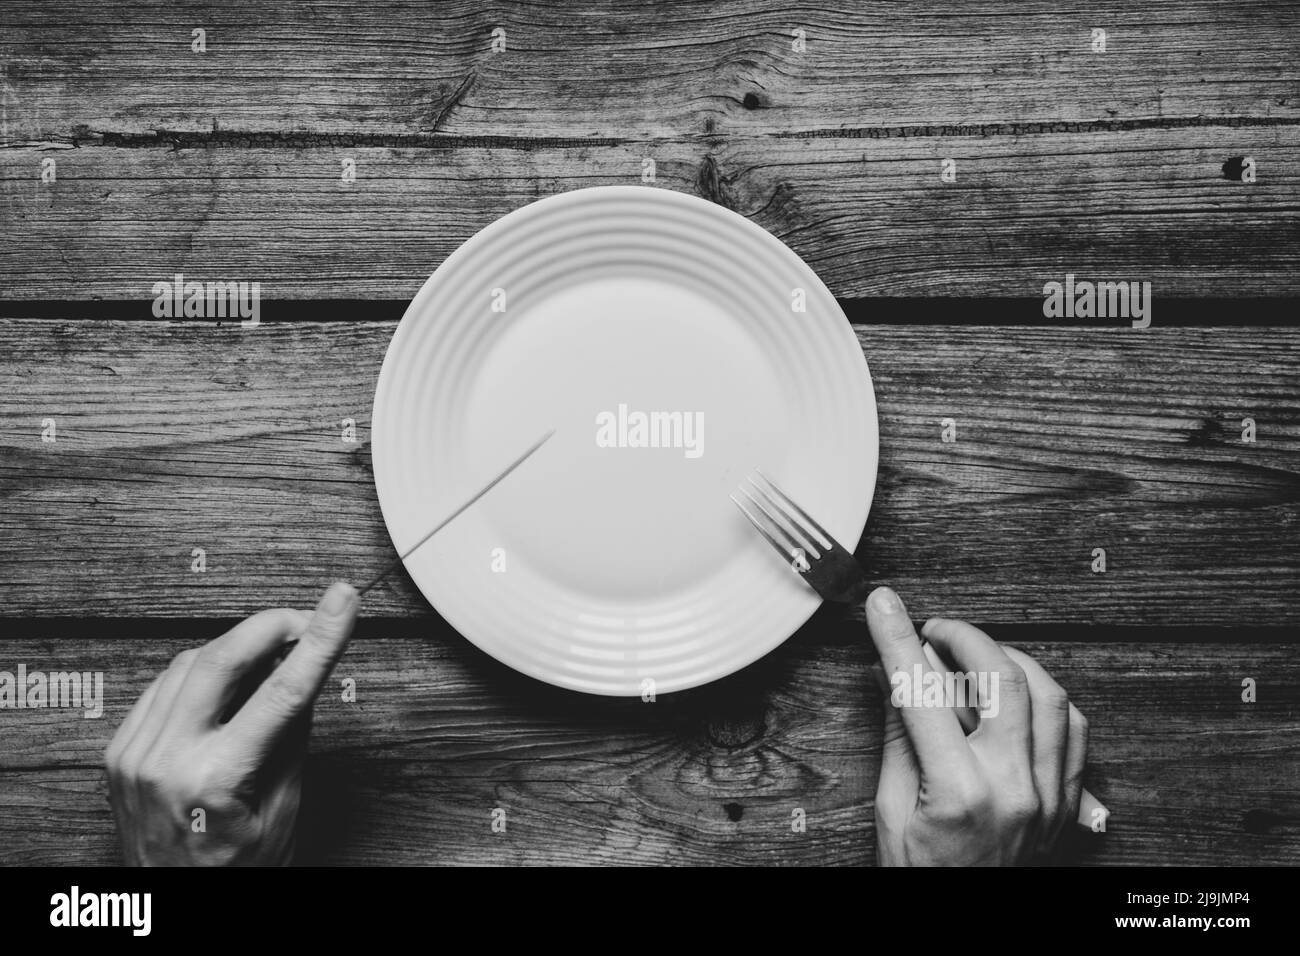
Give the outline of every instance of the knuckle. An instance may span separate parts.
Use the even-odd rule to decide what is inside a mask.
[[[964,830],[980,826],[984,821],[980,813],[977,809],[958,802],[951,802],[940,808],[938,815],[940,821],[950,827]]]
[[[162,760],[151,758],[144,761],[137,770],[135,776],[136,780],[141,787],[156,793],[166,792],[172,786],[173,778],[169,768]]]
[[[169,789],[178,799],[183,804],[205,803],[206,791],[204,776],[201,770],[192,767],[177,771],[172,777],[169,783]]]
[[[125,747],[115,742],[110,744],[104,755],[105,768],[111,781],[128,781],[133,779],[133,773],[126,765],[124,758],[125,752]]]
[[[969,826],[974,825],[985,819],[992,806],[992,789],[982,780],[960,783],[939,807],[939,816],[947,823],[960,826]]]
[[[893,647],[905,646],[918,640],[914,632],[910,627],[898,626],[887,628],[883,636],[886,643]]]
[[[325,662],[334,663],[344,653],[347,627],[343,622],[333,621],[313,621],[302,637],[300,642]]]
[[[1022,667],[1014,661],[1009,660],[1008,664],[1002,668],[1001,679],[1004,689],[1013,693],[1025,693],[1028,689],[1028,678]]]
[[[1075,707],[1072,704],[1069,709],[1069,723],[1070,729],[1086,738],[1089,731],[1089,723],[1086,717]]]
[[[1068,695],[1063,689],[1058,687],[1044,694],[1042,698],[1043,706],[1052,714],[1060,718],[1067,718],[1070,711],[1070,703]]]
[[[219,791],[223,781],[223,775],[220,769],[209,760],[201,760],[191,764],[184,776],[184,790],[193,795],[206,797]]]
[[[122,759],[125,749],[125,745],[117,735],[110,742],[106,748],[104,754],[104,762],[107,769],[111,772],[115,773],[120,772]]]
[[[1068,714],[1071,705],[1068,693],[1064,688],[1053,682],[1050,687],[1043,696],[1045,702],[1053,708],[1059,710],[1064,714]]]
[[[223,767],[210,760],[200,762],[184,775],[177,788],[188,803],[205,809],[209,814],[219,815],[230,810],[235,801],[230,790],[228,776]]]
[[[189,648],[178,653],[171,661],[171,667],[176,668],[187,668],[192,665],[199,654],[199,650],[194,648]]]
[[[989,786],[981,781],[979,785],[969,788],[964,796],[964,801],[971,811],[978,815],[985,814],[993,805],[993,792]]]
[[[131,759],[129,749],[125,746],[120,746],[111,757],[106,755],[106,765],[110,779],[128,786],[133,786],[138,783],[139,775],[138,761]]]
[[[263,629],[288,629],[298,622],[299,618],[298,612],[291,609],[281,607],[261,610],[247,620]]]
[[[208,645],[199,652],[196,663],[198,663],[206,669],[222,673],[231,672],[238,669],[240,663],[236,655],[229,647],[217,643],[213,643]]]
[[[262,686],[268,706],[277,713],[287,716],[297,713],[309,702],[303,692],[283,672],[287,669],[283,667],[271,675]]]
[[[1030,791],[1016,794],[1010,798],[1003,811],[1007,818],[1019,825],[1024,825],[1030,823],[1038,818],[1042,812],[1042,802],[1036,793]]]

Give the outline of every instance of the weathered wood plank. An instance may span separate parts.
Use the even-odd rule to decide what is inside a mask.
[[[179,272],[198,279],[259,281],[267,299],[410,297],[448,253],[484,226],[529,201],[573,188],[641,182],[643,157],[656,159],[657,186],[703,195],[749,216],[802,255],[837,296],[990,295],[1035,296],[1064,273],[1152,281],[1155,296],[1300,295],[1300,213],[1294,183],[1300,179],[1300,127],[1056,133],[1024,137],[865,139],[749,138],[714,146],[688,141],[518,149],[510,146],[461,146],[445,149],[342,148],[290,149],[0,149],[0,299],[150,299],[153,283]],[[1223,163],[1242,154],[1256,159],[1259,180],[1251,185],[1224,178]],[[957,183],[940,182],[941,158],[957,159]],[[40,163],[47,157],[57,162],[57,182],[39,182]],[[358,180],[342,182],[342,158],[355,159]]]
[[[994,622],[1281,626],[1300,622],[1300,389],[1300,331],[1287,329],[1160,329],[1149,330],[858,326],[875,382],[881,417],[881,471],[866,543],[873,568],[910,597],[917,617],[943,612]],[[392,559],[369,468],[368,427],[374,384],[394,323],[264,324],[253,331],[213,324],[3,320],[0,331],[0,616],[238,616],[268,605],[308,606],[331,578],[365,579]],[[367,596],[367,614],[425,616],[429,607],[401,572]],[[359,444],[343,444],[339,423],[348,416],[358,423]],[[940,421],[956,419],[958,442],[942,444]],[[191,548],[207,552],[207,573],[191,573]],[[1092,550],[1106,548],[1108,572],[1091,573]],[[1257,443],[1241,441],[1246,417],[1257,422]],[[57,442],[40,440],[45,418],[56,421]]]
[[[334,675],[357,680],[357,703],[343,703],[332,689],[317,702],[306,812],[312,860],[335,863],[556,863],[861,864],[874,860],[873,801],[879,759],[880,695],[866,672],[867,657],[857,629],[802,634],[756,665],[722,683],[648,703],[590,698],[546,687],[508,671],[444,630],[422,639],[384,637],[384,624],[372,621],[354,643]],[[1112,810],[1106,834],[1081,840],[1060,859],[1091,864],[1294,864],[1300,860],[1300,803],[1293,784],[1300,767],[1300,665],[1289,647],[1257,644],[1151,645],[1025,643],[1060,681],[1092,722],[1088,785]],[[104,670],[106,713],[97,721],[63,709],[0,712],[0,863],[109,863],[117,852],[99,764],[104,746],[134,699],[177,650],[215,635],[178,622],[178,638],[110,641],[51,633],[49,640],[0,640],[0,668]],[[492,834],[489,815],[495,806],[507,809],[507,834]],[[1240,701],[1242,678],[1258,680],[1258,702]],[[807,833],[791,832],[792,809],[807,812]]]
[[[158,130],[242,134],[391,135],[660,138],[686,134],[787,133],[870,126],[976,125],[989,122],[1150,121],[1203,117],[1300,119],[1294,37],[1300,26],[1300,10],[1280,0],[1180,0],[1135,8],[1118,0],[1099,0],[1082,10],[1051,2],[1004,2],[972,8],[926,0],[907,4],[854,4],[792,8],[781,0],[666,5],[648,0],[576,8],[560,2],[506,2],[487,8],[473,2],[269,5],[252,0],[206,5],[76,2],[0,6],[0,61],[7,85],[7,141],[151,134]],[[1091,52],[1092,29],[1107,30],[1107,52]],[[492,29],[506,29],[506,52],[490,52]],[[206,53],[191,52],[192,29],[206,29]],[[806,51],[792,49],[795,27],[806,30]]]

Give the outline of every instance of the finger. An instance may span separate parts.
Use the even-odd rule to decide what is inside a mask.
[[[121,759],[155,701],[159,687],[166,670],[156,676],[133,706],[110,742],[105,754],[105,763],[110,774],[115,774],[122,766]]]
[[[1071,706],[1066,692],[1037,661],[1017,648],[1004,647],[1005,652],[1024,670],[1028,682],[1031,704],[1031,729],[1034,783],[1040,799],[1042,827],[1040,833],[1039,849],[1045,851],[1053,844],[1070,809],[1065,791],[1065,760],[1070,732],[1069,717]]]
[[[944,656],[958,668],[974,675],[981,694],[987,688],[987,701],[982,695],[979,703],[979,736],[1009,749],[1009,753],[1029,763],[1031,759],[1031,707],[1026,674],[987,634],[967,623],[956,620],[935,618],[926,622],[922,632]]]
[[[974,769],[974,759],[955,713],[947,707],[925,707],[923,699],[917,700],[917,686],[931,669],[914,628],[900,599],[891,589],[882,587],[872,592],[865,605],[869,632],[881,659],[881,666],[891,685],[890,702],[899,714],[922,774],[929,780],[940,781]]]
[[[178,715],[178,724],[184,729],[201,729],[215,727],[227,706],[238,691],[241,679],[289,639],[305,630],[311,618],[305,612],[289,609],[271,609],[254,614],[200,649],[181,690],[186,706],[184,712]]]
[[[1091,827],[1094,821],[1091,810],[1102,805],[1083,789],[1082,782],[1086,761],[1089,732],[1088,722],[1078,708],[1071,704],[1068,717],[1069,733],[1065,756],[1064,785],[1067,803],[1067,820],[1072,818],[1082,825]],[[1085,797],[1092,799],[1085,811]]]
[[[130,833],[129,823],[136,818],[140,803],[137,783],[140,758],[131,751],[131,745],[139,736],[140,729],[155,706],[159,689],[168,670],[164,669],[154,679],[136,702],[109,744],[105,754],[106,771],[109,782],[109,799],[118,833]]]
[[[349,584],[337,583],[327,591],[293,650],[225,726],[223,733],[227,746],[232,748],[232,755],[258,764],[273,749],[276,742],[297,717],[310,709],[321,687],[346,647],[355,621],[358,599],[357,593]]]
[[[129,773],[143,765],[144,758],[168,727],[168,719],[185,678],[197,655],[197,649],[188,649],[176,655],[167,669],[158,679],[156,691],[121,759],[121,764]]]
[[[272,857],[292,863],[295,857],[295,844],[299,831],[298,823],[303,781],[303,760],[301,754],[296,763],[291,766],[278,767],[273,774],[262,775],[258,782],[258,813],[263,822],[263,851]]]
[[[968,734],[974,731],[978,726],[979,722],[978,713],[974,706],[953,706],[957,703],[952,692],[955,686],[945,681],[945,703],[953,709],[964,732]],[[952,672],[952,665],[943,660],[932,644],[925,642],[922,648],[932,669],[937,673],[944,674]]]

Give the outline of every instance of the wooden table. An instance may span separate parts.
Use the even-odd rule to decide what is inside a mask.
[[[764,0],[725,4],[418,3],[176,6],[90,1],[0,5],[0,667],[105,672],[104,719],[59,709],[0,710],[0,863],[109,863],[118,856],[101,769],[102,750],[131,703],[171,657],[266,605],[308,606],[332,578],[364,578],[391,558],[370,471],[366,429],[380,360],[406,301],[457,244],[523,202],[575,187],[640,181],[649,157],[658,187],[696,193],[741,212],[802,254],[843,302],[871,365],[881,412],[881,471],[867,539],[874,567],[907,598],[914,616],[963,616],[1040,657],[1092,721],[1089,786],[1113,810],[1107,832],[1076,841],[1063,858],[1086,863],[1296,863],[1300,856],[1300,663],[1292,652],[1300,616],[1300,333],[1281,322],[1300,291],[1300,10],[1288,2],[1034,3],[795,6]],[[881,699],[868,677],[862,616],[822,613],[775,653],[727,681],[646,704],[584,697],[537,684],[486,658],[440,621],[404,575],[377,589],[337,677],[357,680],[355,705],[330,686],[318,702],[302,842],[309,860],[355,863],[863,863],[871,861]],[[1034,298],[1066,275],[1153,283],[1153,326],[1042,318]],[[152,285],[177,273],[203,281],[260,281],[263,325],[153,320]],[[494,807],[508,808],[508,832],[492,833]],[[346,417],[358,422],[358,443],[340,441]],[[957,442],[941,441],[942,419],[957,422]]]

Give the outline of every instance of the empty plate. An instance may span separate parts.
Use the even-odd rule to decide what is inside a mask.
[[[405,562],[410,576],[443,618],[483,651],[525,674],[567,688],[596,694],[645,696],[698,686],[738,670],[775,648],[808,618],[821,601],[756,533],[728,497],[747,473],[760,467],[847,547],[857,546],[870,507],[878,458],[875,398],[861,346],[834,298],[809,267],[775,237],[738,214],[698,198],[646,186],[614,186],[566,192],[523,207],[488,226],[451,254],[417,293],[393,336],[379,377],[372,423],[373,470],[385,522],[396,549],[402,553],[552,427],[556,433],[536,454]]]

